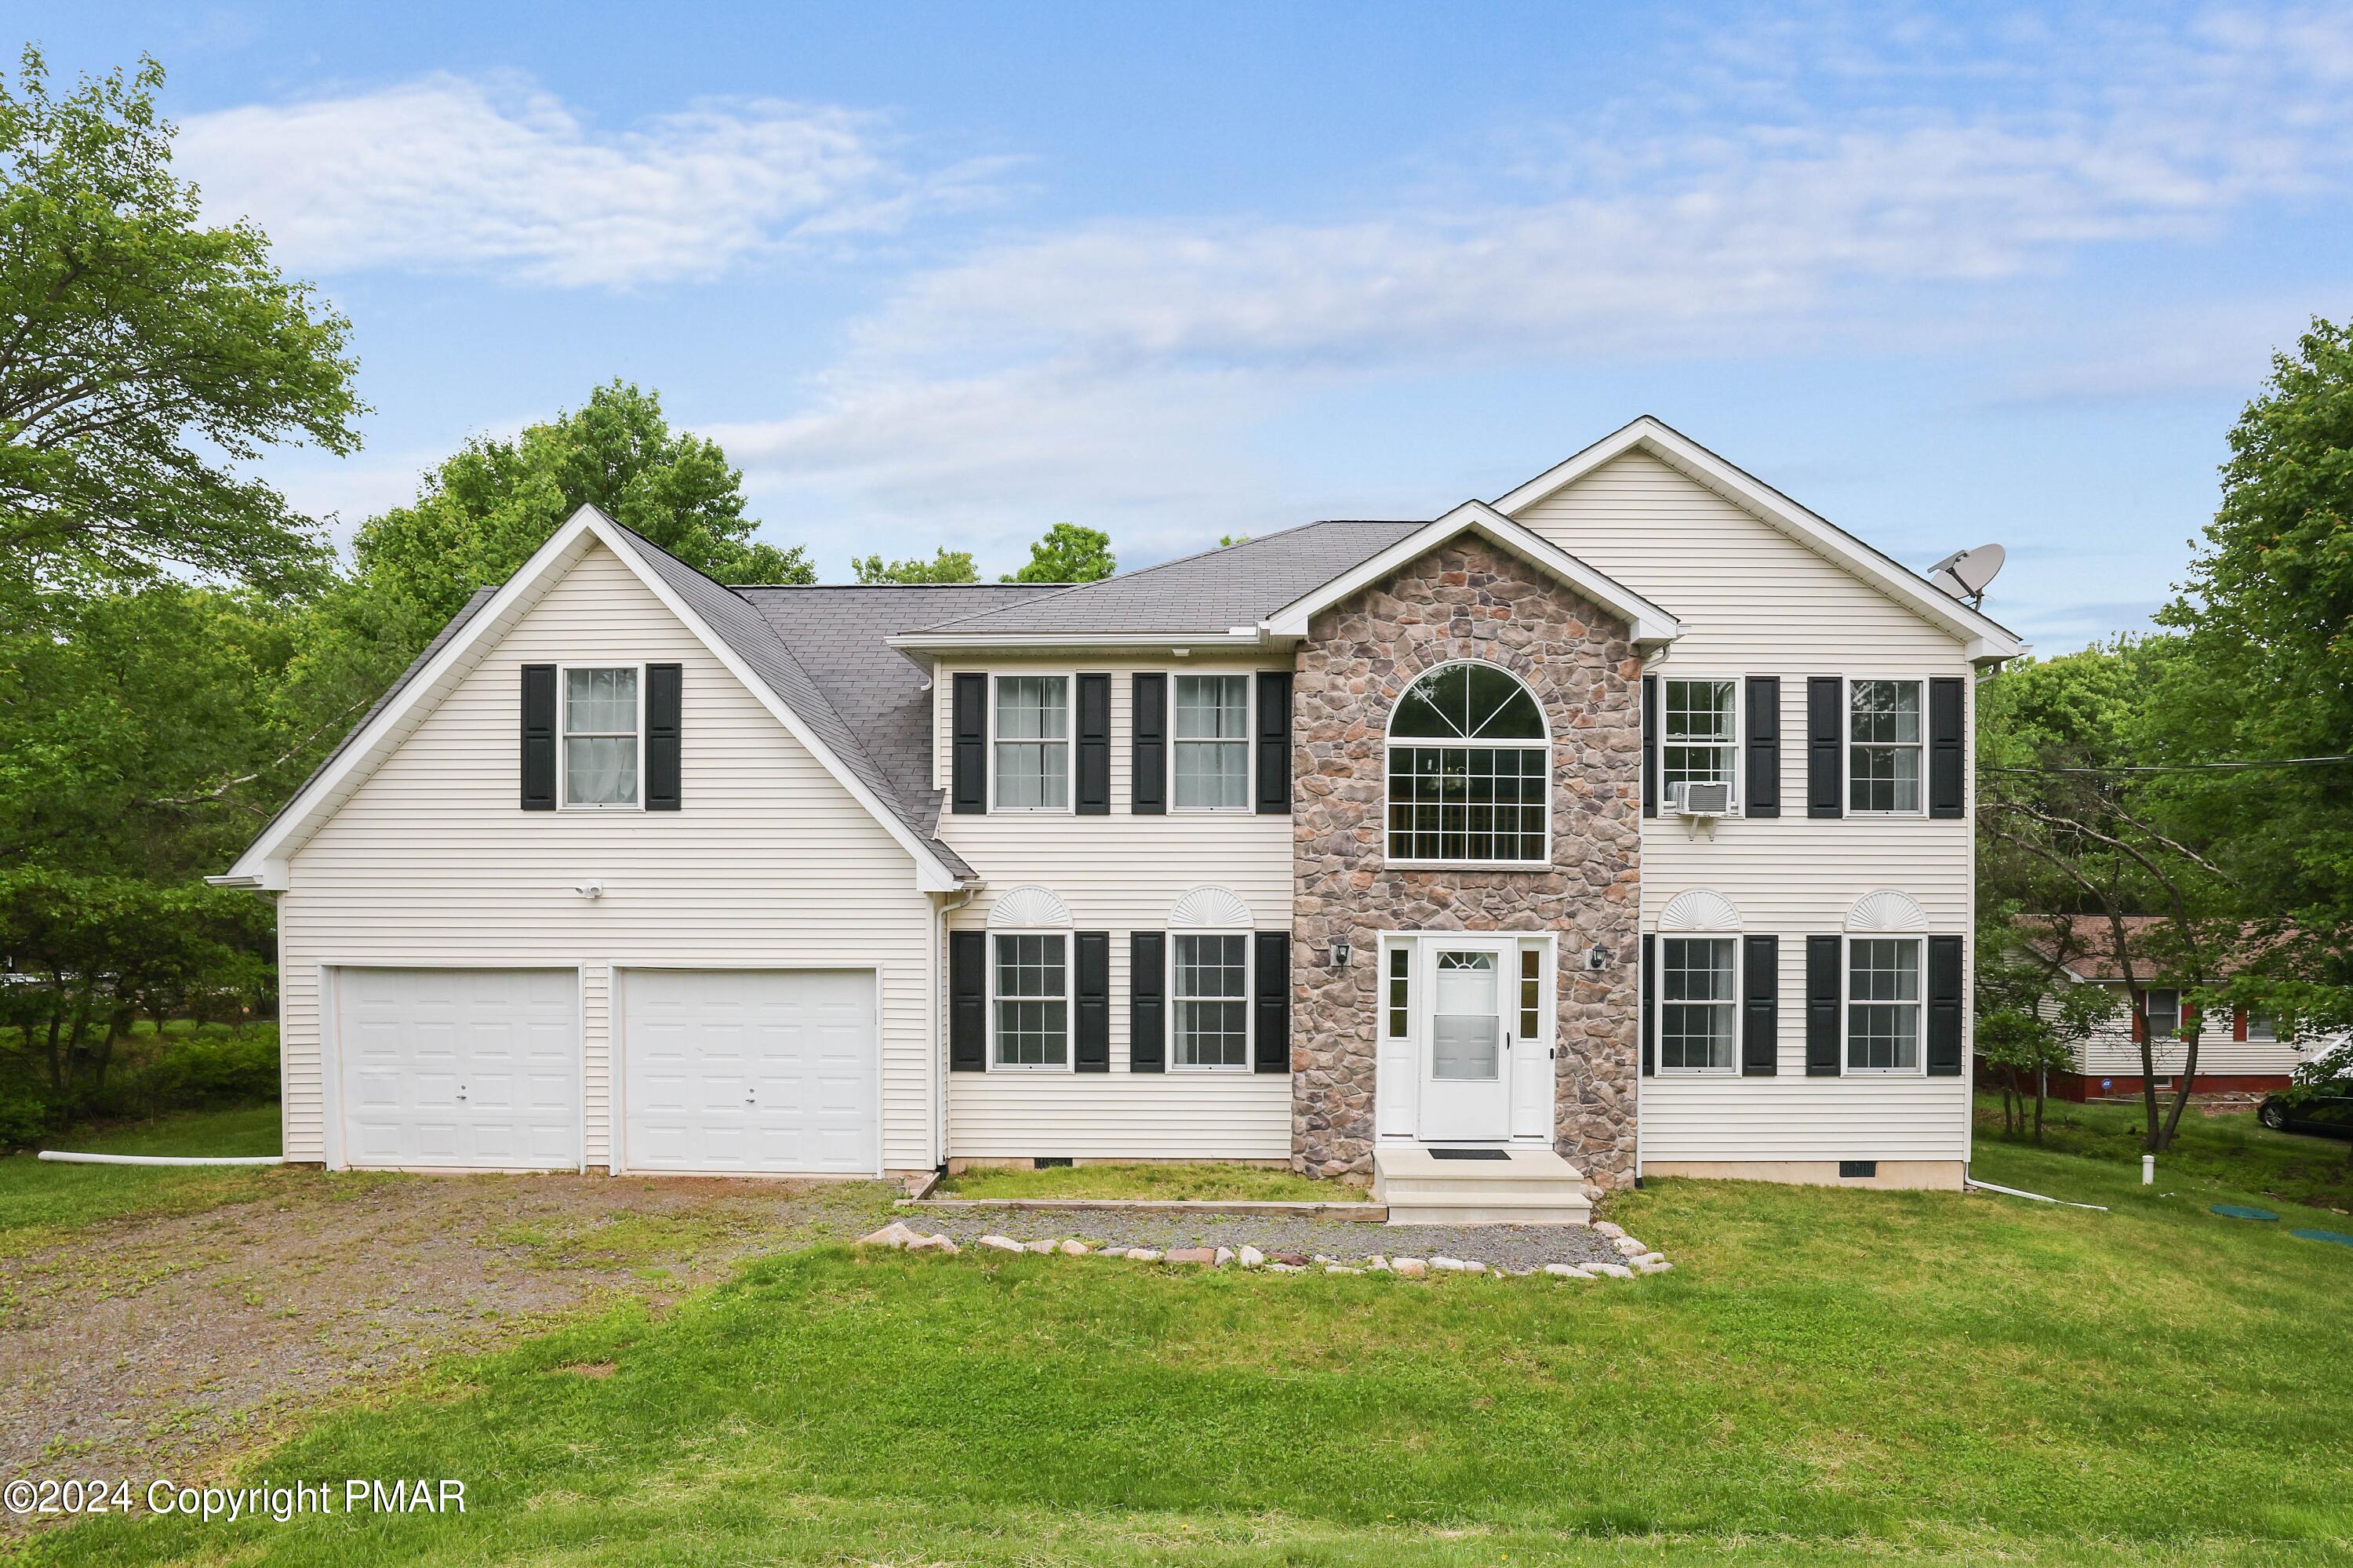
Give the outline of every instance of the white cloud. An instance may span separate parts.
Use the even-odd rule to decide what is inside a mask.
[[[753,260],[899,228],[915,212],[985,200],[995,165],[967,164],[923,174],[904,166],[886,123],[871,113],[767,101],[704,102],[621,132],[601,132],[557,98],[511,74],[478,79],[439,74],[368,92],[196,114],[182,122],[176,161],[201,184],[208,216],[252,216],[269,233],[280,260],[296,271],[333,273],[375,268],[478,270],[549,285],[617,287],[714,276]]]
[[[1696,98],[1628,82],[1625,99],[1415,170],[1410,192],[1378,210],[1310,221],[1205,218],[1092,223],[997,241],[954,264],[913,274],[852,333],[852,348],[788,418],[740,424],[722,437],[770,494],[820,497],[851,529],[1005,531],[1008,506],[1061,496],[1060,510],[1140,521],[1146,537],[1193,544],[1328,477],[1267,461],[1239,461],[1254,422],[1330,387],[1405,383],[1491,367],[1848,354],[1981,356],[2020,366],[2010,396],[2099,397],[2119,385],[2245,374],[2253,309],[2139,365],[2105,322],[2127,313],[2113,299],[2081,312],[2103,247],[2176,248],[2221,239],[2254,208],[2339,197],[2353,167],[2353,17],[2318,14],[2269,18],[2228,16],[2170,33],[2124,17],[2063,38],[2034,26],[1964,39],[1939,24],[1873,36],[1764,29],[1743,55],[1704,28],[1711,56]],[[1295,516],[1335,511],[1328,493]]]

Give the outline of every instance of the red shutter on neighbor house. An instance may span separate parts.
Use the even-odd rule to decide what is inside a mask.
[[[2233,1008],[2232,1039],[2238,1042],[2245,1042],[2248,1037],[2248,1014],[2245,1008]]]
[[[2142,1043],[2146,1037],[2146,1018],[2143,1012],[2137,1008],[2133,1011],[2131,1021],[2131,1038],[2135,1044]]]

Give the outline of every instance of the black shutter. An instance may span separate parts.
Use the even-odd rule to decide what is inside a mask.
[[[1074,933],[1076,1014],[1074,1032],[1074,1069],[1081,1073],[1109,1072],[1109,1017],[1110,1012],[1109,932],[1082,931]]]
[[[1108,815],[1110,811],[1111,676],[1106,673],[1082,673],[1077,676],[1077,740],[1075,814]]]
[[[984,673],[965,673],[954,675],[952,711],[952,812],[957,814],[986,813],[987,807],[987,677]]]
[[[1778,943],[1777,935],[1760,935],[1743,938],[1744,989],[1741,1069],[1745,1076],[1776,1075],[1778,1069]]]
[[[682,736],[682,665],[676,663],[656,663],[647,665],[646,717],[646,810],[677,811],[681,807]]]
[[[1641,694],[1641,815],[1645,818],[1658,817],[1660,801],[1660,774],[1659,735],[1661,725],[1661,690],[1658,677],[1643,677]]]
[[[1778,818],[1780,814],[1780,680],[1772,676],[1751,676],[1746,679],[1746,815],[1751,818]]]
[[[1156,673],[1136,673],[1132,678],[1131,810],[1134,814],[1166,814],[1167,763],[1166,710],[1167,675]]]
[[[1816,676],[1808,680],[1808,817],[1812,818],[1837,818],[1842,816],[1842,683],[1839,676]]]
[[[521,668],[521,809],[527,810],[554,810],[557,804],[556,760],[557,757],[557,670],[553,664],[526,664]]]
[[[1291,1067],[1289,1044],[1290,998],[1289,934],[1282,932],[1261,932],[1254,934],[1254,1020],[1256,1034],[1254,1068],[1257,1073],[1288,1073]]]
[[[1932,819],[1957,820],[1964,815],[1965,752],[1964,747],[1964,682],[1957,677],[1937,677],[1928,683],[1929,758],[1928,763],[1928,814]]]
[[[1807,995],[1806,1038],[1808,1075],[1840,1075],[1841,1070],[1840,1001],[1841,979],[1842,938],[1835,935],[1813,935],[1807,938]]]
[[[1641,1075],[1647,1076],[1655,1075],[1656,994],[1656,972],[1657,943],[1654,935],[1643,934],[1641,938],[1639,1023]]]
[[[1262,672],[1258,675],[1257,762],[1258,774],[1256,809],[1258,814],[1286,814],[1291,811],[1292,779],[1291,714],[1293,675],[1289,672]],[[1287,1050],[1282,1070],[1288,1070]]]
[[[1131,1072],[1164,1072],[1166,936],[1158,931],[1131,931],[1129,1053]]]
[[[1954,935],[1927,938],[1927,972],[1926,1070],[1929,1075],[1956,1076],[1962,1073],[1963,938]]]
[[[950,981],[950,1068],[955,1071],[983,1071],[986,1067],[987,1039],[986,1011],[987,934],[979,931],[955,931],[949,934]]]

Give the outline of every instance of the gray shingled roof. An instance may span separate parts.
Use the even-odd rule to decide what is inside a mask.
[[[1335,520],[1314,523],[1041,597],[1017,605],[936,623],[922,630],[946,634],[1085,633],[1092,632],[1208,634],[1253,624],[1426,525],[1428,522]]]
[[[887,637],[944,619],[966,616],[1062,591],[1060,585],[976,584],[745,588],[733,590],[756,609],[782,639],[871,757],[892,779],[900,799],[914,809],[926,836],[935,830],[944,792],[932,788],[932,725],[929,673],[923,665],[888,646]]]
[[[917,837],[932,841],[933,851],[959,876],[971,874],[971,868],[947,846],[934,840],[923,807],[905,799],[765,617],[739,592],[707,577],[617,524],[617,530],[662,579],[865,786]]]

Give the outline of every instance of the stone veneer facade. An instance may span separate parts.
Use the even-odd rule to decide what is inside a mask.
[[[1293,1163],[1313,1175],[1370,1174],[1374,1142],[1379,942],[1382,931],[1551,931],[1558,934],[1555,1149],[1603,1187],[1625,1186],[1634,1175],[1640,846],[1640,661],[1625,621],[1476,535],[1462,535],[1315,618],[1297,656],[1294,687]],[[1553,735],[1552,863],[1529,871],[1404,869],[1385,864],[1386,731],[1393,703],[1427,669],[1467,658],[1509,668],[1542,703]],[[1598,943],[1613,959],[1602,971],[1586,969],[1582,956]],[[1335,939],[1352,943],[1351,963],[1336,971],[1328,961]]]

